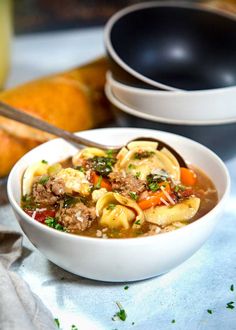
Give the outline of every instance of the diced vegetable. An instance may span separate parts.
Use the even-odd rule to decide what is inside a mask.
[[[186,221],[194,217],[198,210],[200,205],[200,199],[195,197],[193,197],[185,200],[173,206],[160,206],[154,207],[144,211],[145,216],[147,221],[156,224],[160,226],[166,226],[178,221]]]
[[[45,223],[46,218],[50,217],[54,218],[56,213],[56,211],[54,210],[35,211],[26,209],[24,211],[30,216],[32,217],[34,214],[34,219],[39,222],[44,223]]]
[[[111,191],[112,189],[110,182],[105,178],[102,178],[104,177],[98,175],[94,172],[92,172],[91,175],[91,182],[93,183],[94,187],[98,189],[103,188],[107,189],[107,191]]]
[[[197,180],[197,176],[195,172],[193,170],[186,168],[182,167],[180,168],[181,180],[182,184],[186,185],[187,186],[193,186],[195,185]]]
[[[138,201],[138,204],[142,210],[145,210],[149,208],[154,206],[163,204],[162,199],[166,201],[168,201],[168,199],[166,196],[166,194],[161,190],[159,190],[155,192],[148,192],[148,197],[142,200],[142,199]],[[171,189],[169,183],[165,182],[163,183],[159,183],[160,188],[161,186],[164,187],[165,192],[169,194],[171,191]]]

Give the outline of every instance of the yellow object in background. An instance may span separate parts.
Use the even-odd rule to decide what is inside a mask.
[[[11,5],[11,0],[0,0],[0,89],[2,89],[6,80],[9,69],[10,61],[10,44],[12,29]]]

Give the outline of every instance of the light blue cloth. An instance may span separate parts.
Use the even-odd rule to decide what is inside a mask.
[[[17,260],[22,255],[22,235],[14,231],[8,229],[0,225],[0,329],[7,330],[55,330],[56,328],[52,315],[46,308],[41,301],[29,288],[28,284],[15,273],[9,270],[9,268],[13,262]]]

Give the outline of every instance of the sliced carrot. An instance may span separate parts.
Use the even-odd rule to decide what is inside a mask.
[[[180,170],[181,181],[183,185],[190,186],[194,186],[196,183],[197,177],[196,173],[192,170],[187,168],[181,167]]]
[[[148,197],[142,200],[140,200],[139,199],[138,204],[142,210],[144,210],[150,208],[150,207],[159,205],[163,204],[162,201],[163,198],[166,201],[168,201],[168,199],[165,194],[162,190],[160,190],[156,192],[148,192]],[[170,193],[171,191],[170,185],[169,184],[165,182],[165,183],[159,185],[162,185],[167,193]]]
[[[99,175],[98,175],[94,172],[92,172],[91,175],[91,181],[95,187],[100,181],[100,188],[105,188],[109,191],[113,190],[112,189],[112,187],[110,183],[107,179],[103,178],[101,179]]]

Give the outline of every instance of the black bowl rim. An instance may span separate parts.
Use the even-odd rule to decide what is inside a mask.
[[[157,87],[162,90],[173,91],[186,91],[188,90],[179,89],[172,86],[160,83],[147,77],[136,71],[127,65],[119,56],[113,48],[110,36],[113,25],[122,17],[132,12],[148,8],[157,7],[164,7],[185,8],[200,11],[207,12],[223,17],[227,18],[236,22],[236,15],[232,13],[216,8],[210,6],[205,4],[192,4],[183,1],[179,2],[180,1],[153,1],[141,3],[136,4],[128,6],[120,10],[110,17],[105,26],[104,31],[104,41],[106,49],[108,53],[115,62],[123,69],[131,75],[137,79],[151,86]],[[226,87],[215,88],[215,89],[230,88],[235,86],[230,86]],[[212,90],[210,89],[201,89],[204,90]]]

